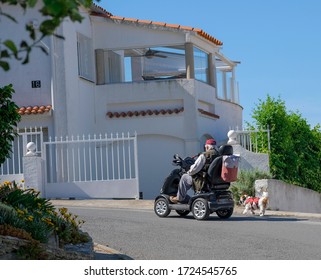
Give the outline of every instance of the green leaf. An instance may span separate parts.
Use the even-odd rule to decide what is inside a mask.
[[[5,13],[1,13],[1,16],[3,16],[7,18],[16,23],[17,23],[17,21],[14,17],[9,14]]]
[[[14,42],[10,40],[5,40],[7,41],[4,41],[3,45],[4,45],[14,53],[14,54],[18,52],[18,50]]]
[[[29,36],[32,40],[36,40],[36,33],[35,29],[31,23],[27,24],[26,23],[25,29],[29,32]]]
[[[41,23],[40,28],[39,28],[42,33],[42,34],[47,35],[52,35],[57,27],[59,26],[61,22],[57,19],[52,19],[54,20],[45,20],[45,21]]]
[[[29,47],[28,43],[27,42],[23,40],[22,42],[21,40],[20,47],[20,48],[24,49],[28,49]]]
[[[29,63],[29,52],[28,52],[25,58],[22,62],[22,64],[26,64]]]
[[[55,35],[55,37],[63,40],[66,38],[64,36],[57,34],[53,34],[54,37]]]
[[[1,58],[9,58],[10,56],[9,52],[7,50],[3,50],[2,52],[1,50],[0,57]]]
[[[47,48],[44,47],[40,45],[37,45],[36,47],[41,49],[44,53],[48,55],[48,51]]]
[[[0,59],[0,67],[5,71],[9,71],[10,69],[9,63],[4,61],[1,61]]]
[[[39,0],[29,0],[27,1],[29,6],[29,7],[34,8],[38,1]]]

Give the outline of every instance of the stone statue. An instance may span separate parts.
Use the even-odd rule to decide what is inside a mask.
[[[26,151],[26,156],[34,156],[38,155],[36,153],[36,144],[34,142],[30,142],[26,145],[27,153]]]
[[[229,139],[227,143],[227,144],[231,145],[235,145],[238,144],[237,139],[237,132],[233,130],[230,130],[227,135]]]

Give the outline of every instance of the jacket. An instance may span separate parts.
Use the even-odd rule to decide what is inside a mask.
[[[194,190],[195,192],[199,192],[203,190],[206,186],[207,172],[210,165],[215,158],[219,156],[218,150],[212,149],[202,153],[201,153],[195,162],[187,173],[192,176],[193,180],[193,184]]]

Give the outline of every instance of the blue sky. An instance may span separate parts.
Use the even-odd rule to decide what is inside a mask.
[[[97,4],[115,15],[178,24],[200,28],[223,42],[222,53],[231,59],[242,62],[236,68],[236,77],[239,83],[240,95],[240,103],[244,108],[243,115],[244,121],[252,122],[251,113],[260,100],[266,100],[267,94],[276,98],[280,97],[285,103],[288,110],[298,112],[313,127],[321,122],[320,112],[321,98],[321,0],[271,0],[267,1],[259,0],[201,0],[197,1],[185,0],[163,0],[159,1],[145,0],[102,0]]]

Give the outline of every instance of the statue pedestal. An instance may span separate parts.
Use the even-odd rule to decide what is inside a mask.
[[[44,160],[36,154],[35,147],[34,143],[31,142],[27,144],[27,151],[26,156],[23,157],[24,182],[25,188],[31,188],[35,190],[40,192],[40,197],[45,197],[44,192]]]

